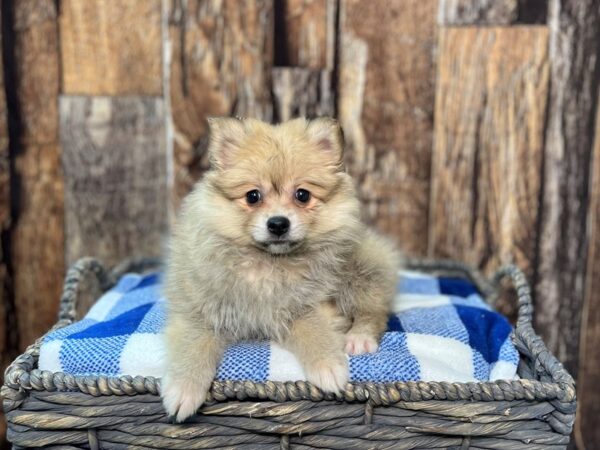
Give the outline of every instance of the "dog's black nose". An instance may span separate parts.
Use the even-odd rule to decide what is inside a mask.
[[[267,223],[267,227],[269,231],[273,234],[277,236],[281,236],[288,231],[290,226],[290,222],[288,218],[283,216],[276,216],[268,219]]]

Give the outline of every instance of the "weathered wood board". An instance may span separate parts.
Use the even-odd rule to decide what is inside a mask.
[[[518,14],[519,0],[440,0],[439,5],[438,21],[440,25],[453,25],[457,26],[472,25],[509,25],[517,20]]]
[[[333,70],[335,57],[335,43],[336,37],[335,32],[336,0],[281,0],[275,3],[275,8],[281,8],[283,12],[281,31],[276,25],[276,43],[278,54],[283,55],[283,61],[275,61],[280,65],[305,68],[316,70]]]
[[[19,326],[19,345],[22,350],[49,329],[56,321],[59,302],[65,270],[64,253],[64,219],[63,206],[64,188],[60,164],[60,151],[57,143],[28,145],[24,149],[24,153],[16,157],[15,170],[19,175],[21,194],[19,205],[19,212],[12,235],[12,263],[14,270],[14,291],[16,312]]]
[[[132,1],[128,0],[60,0],[60,36],[63,94],[116,95],[161,95],[163,90],[162,79],[162,59],[161,0]]]
[[[597,108],[596,113],[595,140],[590,185],[590,205],[588,215],[588,228],[589,244],[587,262],[585,296],[582,312],[580,339],[578,388],[579,394],[575,436],[578,448],[583,449],[600,448],[600,429],[597,422],[600,412],[600,396],[598,392],[597,383],[600,378],[600,354],[598,350],[600,346],[600,200],[600,115]]]
[[[7,339],[9,323],[7,321],[6,313],[10,301],[9,296],[9,278],[8,269],[9,261],[8,234],[10,230],[11,216],[10,187],[10,169],[8,123],[8,112],[6,103],[3,64],[0,59],[0,238],[0,355],[7,355],[8,351],[8,344]],[[0,360],[0,369],[4,371],[4,366],[7,361],[4,356]],[[2,45],[2,36],[0,32],[0,49]],[[0,441],[4,434],[0,430]],[[0,14],[1,12],[2,0],[0,0]],[[2,23],[1,16],[0,17],[0,23]]]
[[[547,15],[548,5],[547,0],[440,0],[439,4],[438,21],[440,25],[449,26],[496,26],[516,24],[545,24]]]
[[[313,70],[294,67],[275,67],[272,72],[274,104],[275,108],[274,115],[277,121],[285,121],[297,117],[304,117],[311,118],[323,116],[335,116],[334,95],[331,83],[332,72],[328,70]]]
[[[8,337],[13,325],[9,322],[7,312],[11,309],[12,301],[9,285],[10,281],[8,268],[9,264],[9,237],[11,218],[10,182],[9,136],[8,131],[8,113],[5,94],[3,63],[0,59],[0,356],[0,368],[2,374],[14,355],[14,349],[10,349],[11,343]],[[0,448],[5,447],[1,444],[5,440],[6,430],[6,425],[4,414],[0,411]],[[0,0],[0,25],[2,22],[1,12],[3,0]],[[2,48],[2,35],[0,31],[0,48]]]
[[[168,225],[167,196],[165,115],[164,101],[159,98],[62,96],[60,100],[61,136],[65,177],[66,233],[69,238],[66,243],[66,259],[70,263],[83,256],[91,255],[111,266],[130,256],[161,256]]]
[[[540,195],[545,112],[549,70],[547,46],[548,34],[546,27],[441,28],[439,34],[436,109],[435,141],[433,159],[429,243],[429,255],[437,257],[458,258],[490,272],[504,263],[515,262],[531,276],[534,271],[536,252],[537,203]],[[518,47],[513,42],[522,42]]]
[[[170,81],[170,99],[174,132],[174,200],[175,207],[207,167],[208,161],[206,153],[207,131],[206,117],[225,115],[260,118],[266,120],[272,120],[272,101],[270,92],[273,57],[273,0],[251,0],[240,2],[233,0],[184,1],[176,0],[171,3],[169,14],[169,32],[171,48]]]
[[[600,6],[596,0],[565,0],[555,2],[549,13],[549,30],[550,86],[544,156],[544,185],[540,200],[542,212],[537,281],[535,288],[536,309],[535,324],[550,349],[576,378],[578,365],[581,316],[584,294],[588,238],[586,232],[588,214],[590,169],[600,77]]]
[[[47,330],[55,321],[64,273],[64,236],[63,179],[60,164],[60,148],[58,144],[58,117],[57,100],[59,89],[59,51],[56,3],[51,0],[27,0],[13,3],[13,15],[10,19],[14,32],[12,49],[15,64],[9,68],[15,81],[14,104],[19,126],[16,135],[14,165],[15,191],[10,194],[17,202],[13,209],[16,213],[11,230],[11,260],[14,276],[13,285],[14,301],[18,323],[19,345],[22,350]]]
[[[391,236],[398,239],[408,254],[424,254],[427,247],[427,235],[430,171],[433,123],[435,64],[434,59],[437,1],[422,0],[374,2],[365,0],[347,0],[340,3],[340,45],[337,107],[339,119],[343,127],[347,143],[347,162],[350,172],[357,180],[366,220]]]
[[[13,3],[12,12],[14,50],[16,67],[12,68],[16,82],[18,109],[14,113],[19,115],[19,145],[24,146],[31,144],[48,144],[57,142],[58,129],[57,96],[59,88],[59,51],[56,3],[51,0],[24,0]]]

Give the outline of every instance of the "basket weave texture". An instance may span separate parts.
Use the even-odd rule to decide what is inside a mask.
[[[488,299],[493,299],[502,280],[508,278],[516,290],[518,301],[518,318],[512,338],[520,354],[519,380],[463,383],[435,382],[351,383],[338,395],[326,394],[307,382],[266,382],[214,381],[206,403],[197,415],[184,424],[171,424],[160,402],[160,380],[152,377],[132,377],[76,376],[36,369],[41,339],[31,346],[7,368],[1,393],[8,426],[8,438],[16,448],[79,449],[420,449],[550,449],[567,447],[574,420],[576,397],[573,379],[532,329],[533,310],[529,286],[522,272],[514,266],[504,267],[489,281],[465,265],[448,261],[410,261],[409,268],[433,273],[458,275],[471,279]],[[159,261],[143,259],[129,261],[109,271],[94,259],[86,258],[74,263],[66,277],[58,321],[53,330],[73,323],[100,294],[111,287],[124,272],[139,272],[159,266]]]

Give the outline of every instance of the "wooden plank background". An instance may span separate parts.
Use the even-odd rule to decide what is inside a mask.
[[[434,102],[436,15],[437,2],[433,0],[418,0],[371,3],[360,0],[347,0],[340,4],[339,85],[338,110],[347,143],[347,160],[349,171],[357,180],[366,218],[370,223],[375,224],[383,231],[397,238],[407,253],[424,254],[427,248],[427,235],[431,155],[433,139],[433,114]]]
[[[164,100],[154,97],[140,97],[62,96],[60,100],[61,136],[65,182],[65,235],[71,237],[65,241],[66,260],[70,265],[83,255],[93,255],[111,265],[131,256],[159,256],[163,251],[163,239],[168,227],[166,160]]]
[[[538,203],[542,185],[542,156],[549,71],[547,27],[538,26],[525,27],[456,27],[440,29],[439,38],[435,116],[446,118],[435,122],[435,135],[429,233],[429,253],[439,257],[458,258],[490,272],[502,264],[514,262],[524,269],[529,276],[533,276],[536,256],[536,236],[539,213]],[[514,303],[502,304],[503,312],[514,315]],[[513,42],[528,42],[526,46],[515,46]]]
[[[55,316],[62,285],[61,279],[65,271],[64,246],[64,183],[61,167],[61,151],[58,133],[59,120],[57,99],[60,92],[58,25],[56,3],[52,0],[26,0],[17,2],[4,2],[3,6],[11,7],[10,16],[12,27],[11,46],[7,49],[13,58],[9,67],[11,88],[5,92],[11,101],[9,105],[9,125],[14,126],[10,133],[11,143],[11,197],[12,203],[10,261],[12,267],[13,299],[17,321],[20,352],[39,335],[39,331],[49,326]]]
[[[273,47],[273,0],[262,0],[239,2],[235,0],[201,2],[197,1],[172,0],[169,6],[169,39],[171,58],[169,74],[169,92],[165,93],[170,99],[173,125],[174,164],[173,199],[176,207],[207,166],[208,162],[206,151],[207,137],[206,117],[213,115],[230,115],[271,120],[273,108],[270,86],[274,52]]]
[[[578,449],[600,449],[599,406],[600,346],[600,126],[600,4],[594,0],[292,0],[13,0],[0,0],[2,58],[0,76],[0,345],[3,366],[54,323],[62,279],[68,264],[88,253],[113,263],[130,254],[160,254],[178,203],[207,167],[205,118],[211,115],[238,115],[277,121],[300,115],[337,117],[345,130],[347,170],[356,178],[366,221],[396,239],[409,255],[460,258],[489,272],[505,262],[515,262],[525,269],[534,287],[537,330],[577,379],[580,402],[575,435]],[[509,297],[500,306],[509,316],[515,313]]]
[[[0,60],[0,349],[1,355],[0,364],[3,369],[15,355],[17,340],[9,338],[10,334],[7,324],[15,322],[13,317],[9,323],[9,312],[13,307],[11,296],[11,290],[9,272],[9,238],[11,219],[10,161],[8,127],[8,112],[5,91],[3,64]],[[0,417],[0,440],[6,435],[6,424]],[[0,6],[0,23],[2,23],[2,10]],[[0,47],[2,44],[2,38],[0,34]]]

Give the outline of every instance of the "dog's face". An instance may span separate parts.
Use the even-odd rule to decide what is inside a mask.
[[[257,247],[272,254],[285,254],[319,244],[324,241],[343,238],[343,230],[358,222],[358,205],[349,177],[342,171],[342,149],[341,132],[336,122],[330,119],[319,119],[312,121],[298,119],[274,126],[252,119],[243,120],[224,118],[210,120],[211,138],[209,149],[213,169],[208,175],[208,181],[213,188],[211,224],[215,231],[237,245]]]

